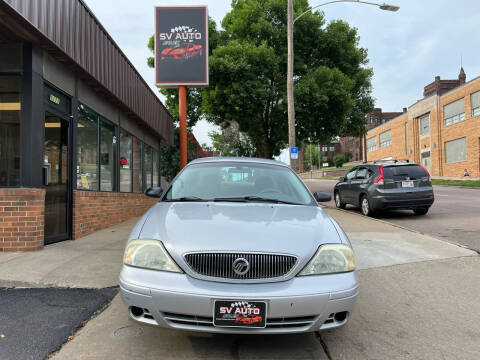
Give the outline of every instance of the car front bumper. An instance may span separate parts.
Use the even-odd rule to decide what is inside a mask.
[[[162,327],[197,331],[227,333],[284,333],[305,332],[329,329],[342,326],[348,321],[353,311],[359,288],[356,272],[327,275],[296,277],[286,281],[266,283],[224,283],[195,279],[188,275],[135,268],[124,265],[120,275],[120,289],[123,301],[130,315],[134,320]],[[245,328],[217,327],[213,325],[213,309],[215,300],[265,301],[267,305],[266,328]],[[140,315],[132,313],[132,306],[144,310]]]

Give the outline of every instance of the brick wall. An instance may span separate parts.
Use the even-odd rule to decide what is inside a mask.
[[[72,235],[73,239],[77,239],[90,233],[119,223],[133,217],[142,215],[145,212],[158,201],[158,199],[149,197],[143,194],[106,192],[82,191],[73,191],[73,224]]]
[[[44,247],[44,218],[45,190],[41,189],[19,188],[0,188],[0,252],[25,251],[39,250]]]
[[[402,116],[368,131],[367,139],[373,136],[377,136],[377,150],[367,153],[369,161],[382,159],[390,156],[394,159],[407,159],[420,163],[422,153],[430,151],[431,157],[431,175],[449,177],[463,177],[465,168],[469,173],[471,177],[480,177],[480,115],[472,116],[471,94],[480,91],[480,77],[471,81],[440,96],[433,95],[419,101],[408,108],[408,117]],[[465,98],[465,120],[449,126],[444,125],[444,106],[461,98]],[[466,160],[453,163],[446,163],[445,142],[466,137]],[[419,116],[430,113],[430,133],[422,136],[419,130]],[[388,129],[392,130],[392,145],[384,148],[380,148],[378,138],[380,133]],[[408,125],[408,156],[406,156],[405,127],[406,121]]]

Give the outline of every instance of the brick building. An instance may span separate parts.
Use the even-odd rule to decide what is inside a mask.
[[[0,0],[0,251],[21,251],[41,249],[45,244],[75,238],[141,214],[156,201],[143,195],[144,189],[161,183],[159,147],[173,142],[173,119],[158,98],[86,5],[80,0],[42,1]]]
[[[438,75],[433,82],[424,87],[424,98],[409,107],[407,112],[400,115],[388,122],[371,129],[366,136],[367,154],[368,161],[384,159],[406,159],[423,164],[433,176],[458,177],[464,177],[465,170],[472,177],[480,177],[480,76],[466,83],[465,73],[462,67],[457,80],[441,80]]]
[[[352,158],[351,161],[360,161],[366,158],[365,151],[365,137],[341,137],[340,140],[340,148],[339,153],[347,154],[351,154]],[[398,116],[402,114],[402,112],[383,112],[381,108],[375,108],[373,112],[367,114],[366,117],[367,120],[366,129],[369,130],[380,125],[385,123]],[[403,112],[405,112],[408,110],[404,107]]]

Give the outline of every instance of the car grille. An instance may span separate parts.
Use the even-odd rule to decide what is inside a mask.
[[[281,277],[287,274],[293,267],[297,261],[296,257],[288,255],[266,254],[240,253],[192,253],[185,255],[185,260],[192,269],[199,274],[211,277],[231,279],[264,279]],[[241,275],[237,274],[233,269],[234,260],[242,258],[248,261],[250,268],[245,274]]]
[[[303,316],[301,317],[291,317],[271,318],[271,319],[267,317],[266,328],[286,328],[303,327],[312,325],[315,321],[317,316]],[[192,315],[179,314],[171,313],[163,313],[165,320],[175,324],[181,325],[185,325],[193,327],[201,326],[210,327],[214,326],[212,317],[203,317]]]

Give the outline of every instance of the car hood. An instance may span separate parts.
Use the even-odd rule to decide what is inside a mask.
[[[151,238],[161,240],[174,259],[181,262],[185,253],[201,251],[254,252],[291,254],[299,257],[300,262],[308,261],[322,243],[338,243],[342,241],[337,229],[329,215],[318,206],[307,206],[276,204],[252,203],[220,203],[208,202],[188,203],[160,202],[150,209],[138,238]]]

